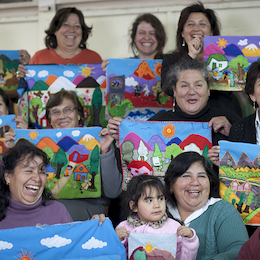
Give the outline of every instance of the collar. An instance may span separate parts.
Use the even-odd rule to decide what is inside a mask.
[[[211,197],[206,203],[203,207],[195,211],[184,220],[186,221],[183,222],[185,226],[189,226],[192,220],[196,219],[197,218],[205,212],[208,208],[210,206],[221,200],[220,198],[215,198]],[[176,220],[182,221],[179,213],[178,210],[177,206],[173,206],[167,203],[167,206],[169,211]]]
[[[259,113],[259,109],[258,107],[256,111],[255,115],[256,114],[255,118],[255,122],[256,136],[256,144],[259,145],[260,145],[260,126]]]
[[[184,121],[188,120],[193,121],[197,119],[201,119],[203,115],[204,117],[210,110],[210,106],[209,101],[208,101],[205,107],[198,113],[194,115],[191,115],[187,114],[181,110],[177,103],[175,105],[175,112],[174,112],[178,117],[183,119],[183,121]]]
[[[143,225],[147,224],[156,229],[162,227],[166,222],[168,218],[167,213],[165,213],[159,221],[152,221],[147,223],[147,222],[140,220],[137,214],[133,214],[128,217],[127,219],[127,223],[131,226],[135,228],[140,226]]]
[[[13,210],[20,211],[26,211],[28,215],[28,211],[32,211],[38,208],[42,205],[42,196],[37,202],[31,205],[27,205],[17,201],[11,198],[10,197],[9,204],[9,208]]]

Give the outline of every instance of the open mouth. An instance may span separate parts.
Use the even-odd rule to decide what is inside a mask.
[[[143,46],[148,47],[152,46],[152,43],[142,43]]]
[[[32,185],[29,185],[25,186],[27,190],[33,192],[37,192],[39,190],[39,186]]]
[[[71,39],[75,39],[77,37],[73,36],[64,36],[67,38]]]

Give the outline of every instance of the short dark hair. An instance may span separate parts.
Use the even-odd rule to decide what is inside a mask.
[[[188,170],[188,169],[193,163],[198,162],[203,166],[206,172],[209,179],[210,185],[210,192],[209,197],[213,197],[214,195],[218,193],[219,181],[217,173],[213,170],[207,159],[203,156],[196,152],[190,152],[192,151],[188,152],[184,152],[175,157],[171,162],[165,174],[165,179],[164,177],[167,198],[167,202],[168,202],[173,206],[177,205],[176,204],[176,199],[173,193],[170,192],[170,188],[172,184],[174,184],[178,177],[179,177]]]
[[[204,65],[197,61],[192,59],[188,61],[182,57],[177,63],[171,66],[170,67],[168,71],[166,76],[165,83],[162,87],[162,90],[168,95],[172,97],[173,97],[173,88],[176,88],[176,85],[182,72],[188,70],[196,70],[201,72],[203,76],[207,83],[207,84],[209,88],[209,78],[207,70]]]
[[[156,37],[158,44],[157,48],[157,52],[155,56],[155,59],[162,59],[163,57],[163,51],[166,41],[166,34],[164,28],[164,27],[160,21],[157,17],[149,13],[145,13],[137,17],[132,26],[132,30],[131,28],[130,33],[131,41],[130,46],[135,56],[136,54],[137,56],[137,48],[135,43],[135,39],[137,31],[138,26],[141,22],[145,22],[151,24],[151,26],[155,29]]]
[[[51,22],[49,28],[44,32],[48,35],[45,38],[45,44],[47,48],[51,47],[55,49],[57,46],[57,40],[55,34],[55,32],[59,30],[70,14],[74,14],[78,15],[82,30],[82,38],[80,43],[79,48],[84,49],[86,49],[86,42],[88,38],[91,33],[92,27],[89,27],[85,24],[84,17],[81,11],[74,7],[70,7],[66,8],[63,8],[58,10],[55,15]]]
[[[2,164],[0,168],[0,222],[5,216],[6,210],[9,205],[10,193],[9,187],[6,183],[4,174],[7,172],[13,174],[16,167],[22,161],[28,156],[28,160],[33,160],[36,156],[42,158],[44,168],[48,165],[49,160],[45,152],[40,149],[25,139],[20,139],[15,146],[7,150],[3,155]],[[46,205],[47,201],[52,200],[53,198],[51,193],[45,186],[42,196],[43,201],[43,205]]]
[[[176,47],[177,51],[182,53],[181,57],[182,56],[187,53],[188,53],[188,47],[186,43],[185,46],[182,46],[183,40],[182,34],[184,25],[188,19],[189,15],[192,13],[203,13],[207,18],[211,26],[211,30],[213,35],[220,35],[220,24],[218,19],[215,13],[212,9],[205,9],[204,5],[199,0],[197,3],[190,5],[182,10],[180,16],[176,33]]]
[[[78,98],[77,94],[73,91],[67,91],[63,89],[56,93],[50,96],[49,100],[47,101],[46,108],[46,118],[50,124],[51,122],[50,113],[50,109],[53,107],[60,105],[63,101],[64,98],[72,101],[76,108],[77,113],[80,117],[79,124],[84,124],[84,113],[83,108]]]
[[[138,205],[138,201],[142,196],[146,196],[150,195],[146,193],[146,188],[150,189],[154,188],[159,192],[163,194],[166,198],[166,191],[164,186],[162,182],[158,177],[150,175],[146,175],[142,175],[134,176],[129,182],[127,186],[127,190],[123,193],[122,202],[122,209],[123,217],[126,218],[132,214],[133,213],[129,206],[130,201],[133,201],[135,206],[137,207]]]

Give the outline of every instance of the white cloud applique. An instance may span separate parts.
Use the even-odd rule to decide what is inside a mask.
[[[247,45],[248,43],[248,39],[243,39],[245,40],[239,40],[238,45],[243,46]]]
[[[13,244],[5,241],[0,240],[0,251],[3,250],[7,249],[11,249],[13,246]]]
[[[58,138],[62,136],[62,132],[58,132],[57,134],[56,132],[56,135]]]
[[[125,85],[128,86],[137,86],[138,84],[137,80],[136,82],[134,78],[135,77],[127,77],[125,81]]]
[[[79,130],[76,130],[72,131],[72,136],[75,137],[79,136],[80,135],[80,131]]]
[[[75,75],[75,73],[74,72],[69,70],[65,70],[63,73],[64,76],[67,77],[74,77]]]
[[[35,70],[31,70],[29,69],[26,74],[26,77],[34,77],[36,75],[36,71]]]
[[[49,248],[55,247],[58,248],[64,246],[65,246],[71,243],[73,241],[70,239],[64,238],[57,235],[54,235],[54,237],[50,237],[42,239],[41,239],[40,243],[43,245],[48,247]]]
[[[83,250],[84,249],[88,249],[89,250],[94,248],[94,249],[98,248],[102,248],[107,246],[107,242],[104,242],[97,239],[93,237],[91,237],[91,239],[87,241],[87,242],[82,245]]]
[[[48,76],[49,74],[50,73],[46,70],[43,70],[38,72],[38,76],[39,78]]]

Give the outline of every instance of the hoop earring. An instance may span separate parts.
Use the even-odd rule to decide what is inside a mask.
[[[175,97],[173,97],[173,107],[172,111],[175,112]]]
[[[184,48],[185,44],[185,39],[183,37],[183,41],[182,45]]]

